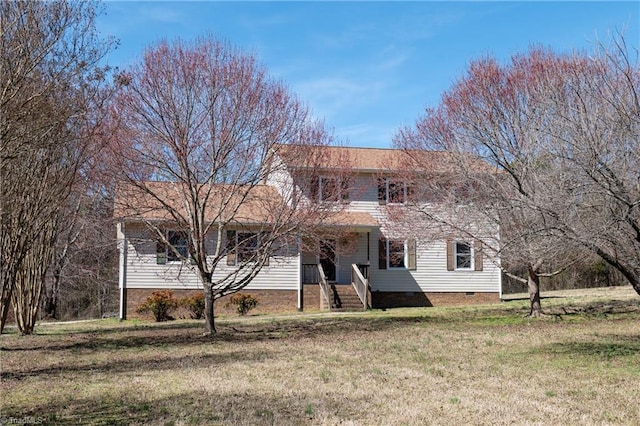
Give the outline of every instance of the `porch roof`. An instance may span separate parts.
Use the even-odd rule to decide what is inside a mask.
[[[184,184],[169,182],[148,181],[117,187],[114,203],[113,217],[124,220],[169,221],[175,221],[177,217],[188,217],[191,206],[189,200],[193,195],[190,188]],[[205,200],[208,207],[205,211],[204,221],[216,222],[232,220],[241,223],[268,223],[273,210],[284,205],[284,201],[275,188],[265,185],[260,185],[244,188],[237,186],[217,184],[219,185],[200,185],[198,192],[198,199]]]
[[[330,217],[328,221],[323,224],[330,226],[359,227],[368,228],[378,227],[379,223],[371,214],[363,212],[341,211]]]

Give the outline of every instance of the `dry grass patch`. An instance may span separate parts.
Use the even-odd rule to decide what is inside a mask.
[[[6,421],[33,416],[51,424],[254,425],[342,425],[485,424],[640,424],[637,385],[640,375],[640,298],[616,295],[582,297],[576,294],[545,300],[549,316],[541,320],[525,319],[526,302],[516,300],[497,305],[468,308],[401,309],[346,315],[301,315],[219,320],[220,332],[213,340],[202,336],[202,323],[187,320],[161,324],[107,321],[43,326],[35,337],[0,336],[2,413]]]

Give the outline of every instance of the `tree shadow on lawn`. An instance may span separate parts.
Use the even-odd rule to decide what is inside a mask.
[[[391,309],[386,311],[387,316],[374,316],[365,314],[327,316],[323,317],[294,317],[290,319],[276,319],[257,322],[240,320],[218,323],[218,333],[213,336],[204,336],[204,323],[194,322],[175,322],[157,323],[119,327],[110,327],[105,330],[98,329],[87,332],[78,332],[72,331],[67,334],[24,336],[12,336],[7,340],[1,341],[0,352],[28,351],[116,351],[129,348],[148,347],[193,346],[219,342],[236,343],[254,342],[283,339],[318,338],[337,333],[365,333],[403,327],[408,324],[457,324],[498,317],[507,318],[502,324],[517,323],[508,319],[519,320],[524,316],[526,309],[514,308],[506,308],[502,305],[496,305],[495,309],[490,307],[478,309],[471,307],[453,312],[424,310],[404,311],[402,315],[394,315]],[[612,314],[640,313],[640,302],[635,300],[615,300],[563,307],[550,307],[544,311],[558,317],[587,316],[594,317]]]
[[[61,376],[68,375],[73,376],[79,374],[115,374],[145,371],[176,370],[187,368],[223,368],[223,364],[235,362],[252,362],[268,360],[271,356],[270,351],[254,349],[250,351],[244,350],[226,351],[212,354],[186,355],[182,354],[174,355],[169,351],[165,352],[149,357],[143,357],[132,359],[111,359],[102,362],[80,363],[72,363],[58,364],[40,368],[29,368],[17,371],[11,371],[5,367],[0,373],[0,381],[20,381],[26,378],[50,379]]]
[[[81,333],[71,332],[67,334],[24,336],[12,336],[10,340],[1,341],[0,352],[63,351],[115,351],[129,348],[150,347],[191,346],[220,342],[237,343],[253,342],[292,338],[321,337],[338,332],[362,332],[377,331],[401,326],[408,323],[446,323],[453,319],[431,316],[386,317],[352,316],[335,317],[283,320],[256,323],[239,321],[217,326],[219,332],[212,336],[204,335],[204,324],[191,322],[174,324],[170,322],[145,327],[121,328],[112,333],[103,333],[99,331],[92,333]]]
[[[640,299],[634,300],[609,300],[605,302],[591,302],[583,305],[554,307],[553,311],[564,316],[571,316],[580,315],[590,317],[604,316],[617,314],[634,313],[640,313]]]
[[[367,407],[368,402],[361,397],[350,397],[348,400],[336,394],[313,394],[313,391],[297,390],[288,390],[284,393],[267,395],[255,392],[244,392],[216,394],[205,391],[173,394],[169,397],[157,398],[153,396],[134,395],[116,391],[93,398],[76,398],[70,399],[65,395],[61,395],[47,404],[26,407],[8,406],[4,407],[3,419],[16,418],[14,419],[28,418],[41,419],[43,424],[72,425],[82,424],[101,425],[155,425],[178,424],[239,425],[265,425],[326,423],[327,418],[341,423],[356,419],[362,414],[353,407]]]
[[[640,355],[640,335],[629,335],[607,334],[594,337],[598,341],[581,341],[559,342],[544,345],[531,351],[536,354],[550,354],[562,356],[576,356],[583,357],[587,359],[608,360],[630,357],[635,357]]]
[[[404,326],[409,323],[442,322],[435,318],[410,317],[402,318],[333,317],[319,320],[274,322],[253,324],[249,323],[221,326],[219,333],[212,337],[203,335],[201,325],[180,328],[157,326],[141,329],[121,330],[120,334],[108,335],[80,335],[58,336],[54,339],[49,339],[36,346],[27,345],[38,336],[17,337],[0,348],[0,352],[22,352],[34,361],[19,362],[17,369],[11,370],[5,365],[0,374],[0,380],[20,381],[28,377],[57,377],[62,375],[136,372],[141,370],[172,370],[187,367],[198,368],[219,365],[230,362],[247,361],[264,361],[275,355],[263,348],[248,347],[240,344],[276,340],[296,341],[306,338],[314,339],[346,333],[354,333],[366,340],[366,333]],[[197,350],[198,345],[205,348],[210,345],[218,346],[214,353],[189,354],[190,346]],[[38,358],[45,358],[48,365],[44,365]],[[98,361],[92,358],[97,352],[100,357]],[[140,352],[131,352],[130,349],[140,349]],[[60,365],[59,360],[68,360]]]
[[[200,344],[211,339],[202,335],[203,328],[201,324],[188,323],[176,324],[167,322],[150,326],[141,326],[136,325],[132,327],[116,329],[105,333],[98,329],[92,332],[72,332],[53,335],[37,335],[16,337],[11,341],[5,341],[3,346],[0,346],[0,351],[36,351],[40,350],[51,351],[80,350],[115,350],[133,347]]]

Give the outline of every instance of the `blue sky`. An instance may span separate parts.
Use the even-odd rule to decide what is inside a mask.
[[[199,36],[212,35],[254,54],[266,67],[272,77],[282,80],[309,106],[317,117],[323,118],[343,143],[353,146],[390,147],[392,136],[400,126],[413,123],[427,107],[436,106],[442,93],[463,75],[470,61],[489,54],[505,61],[513,54],[525,51],[534,44],[560,51],[589,49],[595,39],[604,40],[612,30],[625,30],[627,42],[637,48],[640,44],[640,0],[623,2],[555,2],[551,1],[523,2],[494,1],[490,2],[269,2],[236,2],[106,1],[105,14],[98,18],[98,28],[102,35],[117,37],[121,46],[107,58],[110,65],[122,68],[140,59],[145,48],[163,39],[193,39]]]

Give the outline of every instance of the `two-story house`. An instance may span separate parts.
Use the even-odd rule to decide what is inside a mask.
[[[272,253],[273,258],[242,291],[253,295],[259,300],[258,311],[274,311],[328,309],[337,307],[384,308],[408,306],[440,306],[498,302],[501,296],[501,272],[496,259],[487,260],[480,243],[452,233],[436,238],[422,239],[411,229],[402,230],[389,225],[393,220],[390,208],[401,206],[410,198],[413,190],[403,177],[402,151],[389,149],[338,147],[325,147],[324,163],[309,177],[309,173],[298,173],[306,166],[298,149],[280,145],[277,153],[265,167],[272,167],[275,172],[267,174],[263,189],[275,194],[282,190],[284,181],[290,182],[309,202],[326,203],[339,203],[341,212],[327,226],[327,237],[311,241],[298,242],[295,246]],[[118,235],[121,251],[120,262],[121,318],[132,315],[136,308],[153,290],[170,289],[179,297],[202,289],[196,275],[188,265],[169,258],[171,253],[159,253],[141,221],[128,217],[119,219]],[[443,153],[426,153],[435,171],[445,163]],[[224,298],[216,302],[216,310],[224,306]],[[233,268],[234,262],[228,262],[220,269]],[[299,176],[304,176],[304,181],[296,182]],[[340,228],[341,232],[332,232],[332,228]],[[277,162],[281,167],[273,167],[273,162]]]

